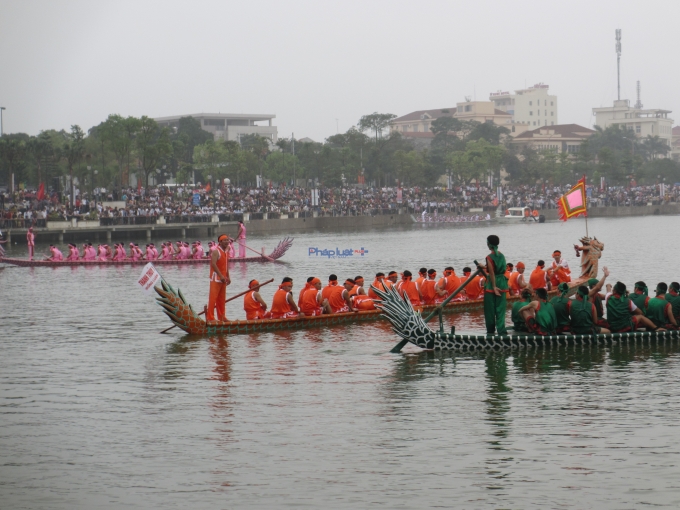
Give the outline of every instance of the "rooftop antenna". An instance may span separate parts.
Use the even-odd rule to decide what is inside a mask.
[[[621,47],[621,29],[616,29],[615,33],[616,35],[616,46],[615,46],[617,57],[617,95],[619,101],[620,99],[620,69]]]
[[[643,105],[641,101],[641,87],[639,79],[637,82],[637,101],[635,104],[635,108],[638,109],[642,109]]]

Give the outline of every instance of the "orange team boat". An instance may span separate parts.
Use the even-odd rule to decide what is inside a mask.
[[[201,335],[231,335],[284,330],[293,330],[349,324],[357,322],[384,320],[383,313],[379,310],[362,311],[283,319],[237,320],[208,323],[197,314],[186,300],[179,289],[176,291],[163,280],[160,287],[154,287],[158,295],[157,302],[162,307],[164,312],[176,326],[190,334]],[[483,299],[476,300],[452,301],[442,308],[443,313],[456,313],[483,310]],[[586,282],[588,278],[580,278],[568,284],[572,295],[578,286]],[[414,308],[419,312],[434,312],[439,305],[425,305]],[[508,307],[518,300],[520,296],[509,296],[507,300]],[[549,296],[557,296],[557,289],[549,292]]]

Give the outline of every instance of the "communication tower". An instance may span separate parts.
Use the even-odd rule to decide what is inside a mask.
[[[634,107],[637,109],[642,109],[643,105],[641,101],[641,87],[639,79],[637,82],[637,100]]]
[[[620,69],[621,47],[621,29],[616,29],[615,33],[616,39],[616,46],[615,46],[617,57],[617,99],[620,100]]]

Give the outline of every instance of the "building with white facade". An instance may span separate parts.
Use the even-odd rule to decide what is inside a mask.
[[[535,150],[540,152],[547,151],[557,154],[565,153],[572,158],[576,157],[580,149],[582,143],[595,133],[594,130],[574,124],[566,124],[562,125],[546,126],[522,133],[509,141],[513,145],[522,147],[528,146]]]
[[[592,108],[593,113],[596,118],[595,125],[603,129],[612,125],[616,125],[634,132],[638,137],[643,138],[650,136],[658,136],[666,142],[670,148],[672,145],[672,130],[673,120],[667,116],[672,111],[657,109],[646,109],[631,107],[629,100],[615,100],[612,107]]]
[[[242,135],[256,134],[271,141],[272,145],[278,140],[277,127],[272,125],[272,120],[277,116],[270,114],[232,114],[210,113],[201,113],[199,114],[192,114],[157,118],[153,119],[162,127],[177,128],[179,124],[179,119],[183,117],[192,117],[198,120],[201,124],[202,129],[213,134],[215,140],[239,141]]]
[[[558,107],[557,96],[548,94],[550,86],[540,83],[528,88],[517,90],[513,93],[500,91],[490,94],[490,99],[496,108],[512,115],[512,123],[527,123],[530,130],[540,126],[558,125]]]

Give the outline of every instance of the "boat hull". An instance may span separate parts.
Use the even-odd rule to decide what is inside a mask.
[[[189,334],[204,335],[233,335],[288,330],[306,329],[380,320],[386,319],[380,310],[327,314],[319,316],[282,319],[243,320],[207,323],[194,312],[192,307],[186,301],[178,288],[177,292],[163,280],[162,286],[154,288],[158,295],[157,302],[175,325]],[[445,314],[469,312],[482,310],[484,301],[480,300],[453,301],[441,309]],[[414,308],[416,312],[422,312],[426,314],[436,309],[437,305],[428,305]],[[509,296],[507,302],[510,307],[519,297],[519,296]],[[570,284],[573,291],[583,280],[579,280]],[[557,295],[554,290],[551,295]]]
[[[151,261],[154,265],[197,265],[209,263],[210,258],[206,257],[198,259],[186,259],[182,260],[172,259],[162,260],[164,259],[149,260],[145,259],[137,260],[127,259],[120,261],[101,261],[97,260],[91,261],[80,260],[76,261],[67,261],[33,260],[14,258],[0,258],[0,262],[23,267],[59,267],[66,266],[70,267],[81,266],[114,266],[137,265],[144,265]],[[244,262],[271,262],[270,259],[277,260],[282,257],[292,244],[293,239],[285,238],[277,246],[267,257],[259,256],[240,258],[230,258],[229,263]]]

